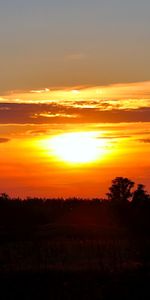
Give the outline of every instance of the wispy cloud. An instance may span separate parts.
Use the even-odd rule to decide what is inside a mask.
[[[29,92],[33,93],[37,93],[41,94],[42,93],[47,93],[51,91],[47,88],[39,90],[32,90]]]
[[[70,106],[76,108],[96,108],[100,110],[114,110],[112,109],[126,110],[150,107],[150,81],[145,81],[147,82],[143,82],[124,84],[115,84],[107,86],[85,87],[87,86],[77,87],[61,88],[57,89],[53,88],[50,89],[48,88],[26,91],[18,92],[12,91],[6,95],[0,98],[0,103],[26,103],[30,104],[34,103],[53,104],[66,106]]]
[[[11,109],[9,106],[0,106],[0,111],[7,111]]]
[[[65,60],[70,61],[76,61],[74,62],[79,61],[86,59],[87,57],[87,55],[86,54],[81,52],[82,53],[70,53],[65,56]]]
[[[78,116],[79,115],[72,114],[58,113],[54,113],[56,114],[48,112],[46,113],[47,112],[43,113],[35,114],[31,117],[36,118],[40,117],[51,118],[58,118],[56,117],[63,118],[77,118]]]
[[[72,106],[60,105],[55,103],[47,104],[11,104],[0,104],[0,108],[2,105],[2,110],[0,109],[0,124],[5,124],[9,123],[16,124],[48,124],[56,123],[54,124],[67,123],[111,123],[134,122],[150,122],[150,107],[141,108],[135,109],[111,109],[111,110],[87,107],[76,107]],[[10,109],[5,110],[5,105]]]
[[[10,141],[10,139],[6,138],[0,138],[0,143],[5,143]]]
[[[150,122],[150,81],[145,82],[125,84],[116,84],[108,86],[98,87],[76,87],[60,89],[47,89],[49,88],[20,92],[13,92],[9,93],[4,97],[0,98],[0,124],[5,124],[9,123],[16,124],[53,124],[82,123],[80,124],[89,123],[111,123],[134,122]]]
[[[150,143],[150,138],[142,138],[144,139],[139,139],[140,142],[146,143]]]

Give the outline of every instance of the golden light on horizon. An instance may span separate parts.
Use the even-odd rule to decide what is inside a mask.
[[[106,143],[107,143],[105,139],[99,138],[98,134],[95,132],[75,132],[71,133],[67,133],[58,135],[46,140],[42,143],[44,148],[47,148],[48,153],[50,151],[51,155],[58,159],[58,160],[72,164],[83,164],[93,162],[100,159],[105,154],[106,150]]]

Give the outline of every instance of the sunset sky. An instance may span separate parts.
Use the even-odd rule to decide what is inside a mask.
[[[67,197],[73,196],[82,197],[104,197],[113,178],[117,176],[125,176],[132,179],[137,183],[143,183],[150,193],[150,54],[150,0],[125,0],[75,0],[29,0],[5,0],[0,3],[0,168],[0,192],[5,192],[12,196]]]

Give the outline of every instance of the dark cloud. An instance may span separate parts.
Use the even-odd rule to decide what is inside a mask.
[[[34,136],[42,136],[49,133],[49,130],[44,129],[42,130],[30,130],[26,133],[29,135]]]
[[[6,106],[0,106],[0,111],[7,111],[11,109],[10,107]]]
[[[114,139],[118,139],[129,138],[132,136],[130,135],[125,135],[121,134],[123,135],[116,135],[110,136],[112,135],[108,136],[110,135],[106,136],[100,136],[96,138],[98,139],[109,139],[107,140],[112,139],[113,140]]]
[[[148,139],[139,139],[140,142],[146,143],[150,143],[150,138],[146,138]]]
[[[5,143],[10,141],[10,139],[6,138],[0,138],[0,143]]]
[[[78,123],[106,123],[137,122],[150,122],[150,107],[141,108],[137,109],[123,110],[124,109],[101,110],[98,108],[92,108],[78,107],[68,106],[60,104],[55,103],[45,104],[20,104],[10,103],[4,104],[0,104],[0,124],[61,124],[65,124],[69,123],[73,124]],[[51,114],[53,117],[46,117]]]

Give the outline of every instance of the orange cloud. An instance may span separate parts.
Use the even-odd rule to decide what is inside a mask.
[[[143,82],[124,84],[115,84],[106,86],[84,87],[75,87],[69,88],[51,89],[45,88],[43,89],[19,92],[16,91],[9,93],[1,98],[0,99],[0,103],[40,103],[55,104],[59,105],[76,107],[80,108],[96,108],[101,110],[124,109],[134,109],[146,107],[150,107],[150,81],[145,81],[147,82]]]

